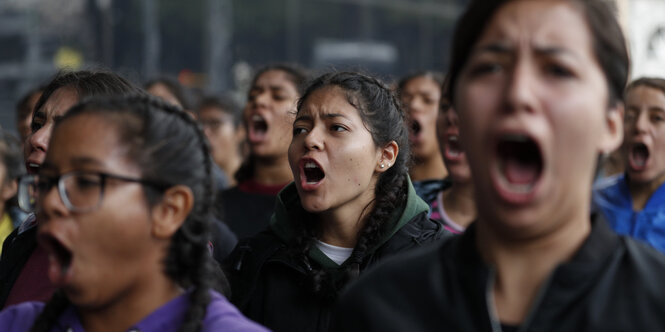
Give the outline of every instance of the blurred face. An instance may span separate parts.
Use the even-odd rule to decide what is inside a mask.
[[[401,92],[401,99],[409,117],[410,127],[410,141],[412,145],[413,156],[417,159],[438,158],[439,148],[436,133],[436,121],[438,110],[439,101],[441,96],[441,89],[437,82],[426,76],[420,76],[408,81]]]
[[[56,90],[49,98],[40,109],[35,111],[32,118],[31,129],[31,133],[27,138],[24,150],[27,172],[30,174],[37,174],[40,166],[44,161],[48,148],[55,120],[61,117],[74,105],[78,102],[78,94],[74,89],[67,87],[63,87]]]
[[[371,135],[365,126],[355,107],[349,103],[343,91],[337,87],[325,87],[311,93],[301,107],[293,126],[293,138],[289,150],[289,161],[302,205],[309,212],[323,212],[345,208],[362,210],[367,203],[374,197],[374,191],[381,155],[374,143]]]
[[[629,91],[626,96],[626,110],[624,123],[625,127],[624,154],[626,169],[631,182],[642,183],[651,183],[662,184],[665,180],[665,93],[661,90],[645,86],[637,86]]]
[[[213,159],[221,167],[228,164],[228,160],[232,158],[237,158],[237,153],[239,141],[237,132],[233,120],[233,116],[216,107],[207,107],[199,110],[198,121],[202,124],[205,134],[211,145]]]
[[[608,90],[604,75],[592,52],[592,38],[582,15],[569,3],[561,1],[524,1],[510,1],[498,10],[474,46],[458,80],[455,97],[463,143],[473,175],[477,200],[485,205],[478,209],[482,219],[513,236],[545,234],[574,217],[587,216],[591,185],[598,155],[611,150],[619,144],[622,135],[620,116],[622,110],[608,107]]]
[[[105,182],[101,204],[90,212],[70,212],[63,203],[56,186],[51,188],[40,196],[38,202],[38,241],[49,254],[49,278],[54,285],[63,289],[71,302],[80,308],[94,309],[102,307],[142,287],[140,281],[149,282],[156,271],[146,271],[150,265],[148,254],[155,245],[152,240],[150,213],[141,184],[108,178]],[[81,115],[62,123],[54,133],[52,144],[40,173],[40,177],[55,177],[73,171],[104,172],[138,179],[141,175],[137,166],[126,158],[126,148],[118,142],[115,126],[102,117],[91,115]],[[95,183],[78,181],[77,185],[87,188]]]
[[[466,182],[470,181],[471,177],[470,169],[464,152],[460,144],[459,121],[458,116],[454,109],[445,103],[442,106],[437,119],[437,132],[438,140],[444,162],[450,176],[457,182]]]
[[[290,141],[290,134],[296,109],[296,104],[299,97],[296,87],[289,79],[288,74],[280,70],[270,70],[260,75],[250,90],[248,104],[243,115],[245,124],[247,128],[247,137],[250,149],[250,153],[260,158],[278,158],[286,155]]]

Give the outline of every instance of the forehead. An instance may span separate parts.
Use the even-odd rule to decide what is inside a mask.
[[[626,102],[629,104],[636,104],[640,103],[658,105],[665,108],[665,91],[652,87],[645,85],[639,85],[629,90],[626,96]]]
[[[410,79],[405,85],[405,90],[420,90],[424,89],[433,90],[438,90],[439,86],[437,82],[430,77],[422,75],[424,76],[420,76]]]
[[[77,103],[79,98],[77,92],[73,88],[69,87],[61,87],[53,92],[46,102],[43,105],[39,112],[50,118],[64,115],[73,105]]]
[[[268,70],[268,71],[261,73],[257,79],[254,85],[260,87],[276,87],[278,86],[283,88],[287,86],[293,88],[295,91],[295,87],[293,83],[289,78],[288,74],[281,70]]]
[[[314,91],[305,99],[299,112],[299,115],[303,113],[310,113],[319,112],[341,114],[356,118],[360,118],[358,111],[349,101],[346,93],[342,88],[335,86],[325,86]]]
[[[117,124],[112,120],[105,118],[100,115],[88,114],[82,114],[68,119],[57,126],[54,130],[53,136],[47,151],[46,162],[51,165],[60,168],[65,168],[73,166],[71,161],[83,158],[97,161],[101,164],[106,165],[125,165],[120,167],[126,167],[126,162],[125,158],[127,149],[124,145],[120,143]]]
[[[589,29],[584,17],[579,9],[573,4],[567,1],[553,0],[534,1],[530,0],[515,0],[507,3],[496,12],[476,44],[477,47],[486,43],[501,42],[514,47],[561,47],[573,52],[591,54],[592,42]]]

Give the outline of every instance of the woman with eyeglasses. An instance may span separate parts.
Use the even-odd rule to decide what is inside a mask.
[[[48,277],[59,289],[46,304],[27,302],[7,309],[0,316],[0,329],[10,331],[51,331],[56,330],[103,331],[264,331],[261,327],[243,317],[225,298],[211,288],[217,286],[212,274],[212,258],[208,247],[212,197],[210,156],[205,138],[193,119],[178,109],[150,97],[141,96],[119,99],[93,100],[77,105],[55,125],[51,146],[38,175],[21,182],[21,203],[34,205],[40,221],[37,238],[49,256]]]
[[[37,174],[48,150],[52,131],[57,118],[67,113],[72,106],[82,99],[94,96],[102,96],[136,94],[142,91],[125,79],[111,72],[81,70],[83,71],[64,71],[59,73],[48,83],[36,104],[32,117],[30,133],[24,145],[25,166],[28,174]],[[8,237],[4,244],[2,256],[0,260],[0,308],[26,301],[45,301],[52,295],[54,288],[46,276],[46,269],[48,258],[44,250],[37,246],[35,238],[37,220],[32,216],[21,224]]]

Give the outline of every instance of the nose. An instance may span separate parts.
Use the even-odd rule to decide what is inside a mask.
[[[45,125],[30,135],[27,140],[29,144],[33,150],[37,150],[46,153],[52,130],[50,125]]]
[[[253,101],[254,106],[257,107],[266,107],[269,103],[270,97],[269,95],[270,93],[266,91],[262,91],[254,96]]]
[[[649,116],[647,111],[640,111],[635,119],[634,130],[635,133],[646,133],[648,129],[649,125]]]
[[[311,131],[306,134],[304,141],[305,146],[307,150],[314,151],[318,151],[322,150],[324,145],[323,141],[322,136],[317,129],[318,128],[313,128]]]
[[[445,117],[446,123],[448,126],[458,126],[458,117],[456,112],[451,106],[445,113]]]
[[[536,83],[534,77],[534,71],[525,60],[518,60],[513,69],[506,87],[505,98],[505,110],[510,112],[521,111],[533,112],[535,104],[534,83]]]

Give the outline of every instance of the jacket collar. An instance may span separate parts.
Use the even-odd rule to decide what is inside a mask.
[[[271,218],[270,227],[277,236],[285,243],[290,243],[296,236],[296,231],[293,220],[304,220],[311,219],[313,216],[302,208],[295,184],[292,182],[283,189],[277,196],[274,212]],[[429,207],[416,193],[410,179],[408,179],[408,192],[407,201],[397,208],[392,214],[386,225],[387,231],[377,245],[370,249],[369,253],[373,252],[387,241],[414,217],[420,213],[428,211]],[[331,260],[317,248],[314,245],[310,251],[309,256],[318,263],[327,268],[337,268],[339,266]]]

